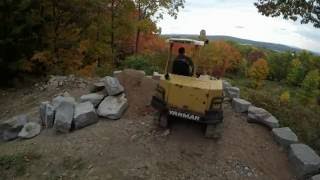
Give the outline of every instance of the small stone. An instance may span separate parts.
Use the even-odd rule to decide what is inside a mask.
[[[104,78],[105,87],[108,93],[108,95],[113,96],[121,94],[124,90],[124,87],[119,83],[118,79],[108,76]]]
[[[86,102],[78,104],[75,107],[74,119],[74,123],[75,129],[79,129],[90,125],[98,122],[98,118],[93,105],[91,102]]]
[[[105,89],[105,86],[104,82],[96,82],[98,83],[94,83],[90,91],[90,92],[95,93],[101,91]]]
[[[243,113],[248,111],[248,110],[251,105],[251,103],[245,100],[238,98],[234,98],[232,101],[232,106],[235,112],[239,113]]]
[[[81,102],[85,102],[89,101],[90,102],[96,107],[98,106],[105,96],[100,94],[94,93],[90,94],[89,94],[81,96],[80,99]]]
[[[169,135],[170,135],[171,131],[170,133],[170,129],[168,129],[164,131],[161,136],[165,137]]]
[[[299,178],[304,178],[309,175],[311,174],[318,173],[320,168],[320,158],[313,149],[312,149],[308,146],[304,144],[292,144],[291,146],[290,144],[289,156],[289,160],[293,165]]]
[[[30,122],[24,125],[24,126],[18,135],[18,137],[25,139],[29,139],[34,137],[40,134],[41,130],[41,126],[37,123],[33,122]]]
[[[120,119],[123,114],[128,107],[128,102],[123,93],[122,95],[116,96],[109,96],[104,99],[100,104],[98,108],[97,113],[99,116],[114,120]]]
[[[272,129],[273,136],[276,142],[285,147],[288,148],[290,145],[298,142],[298,138],[294,132],[289,128],[287,127],[283,127],[285,128],[276,128]]]
[[[115,77],[123,72],[121,71],[114,71],[113,74],[114,78]]]

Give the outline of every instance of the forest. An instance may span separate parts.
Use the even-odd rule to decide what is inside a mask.
[[[139,0],[70,0],[66,1],[52,0],[0,0],[0,78],[1,86],[14,86],[16,82],[24,81],[28,78],[43,77],[50,75],[62,75],[73,74],[86,77],[103,76],[110,74],[116,69],[131,68],[145,70],[147,74],[151,74],[155,71],[163,72],[168,49],[165,38],[156,24],[166,13],[175,18],[185,4],[185,0],[161,0],[157,1]],[[274,113],[280,118],[283,125],[290,125],[308,143],[320,150],[319,133],[320,121],[316,118],[320,117],[320,57],[307,51],[295,52],[278,52],[240,44],[230,41],[212,41],[201,50],[201,64],[203,72],[219,78],[226,78],[242,88],[243,96]],[[264,6],[256,4],[259,10],[270,16],[286,12],[265,11]],[[317,19],[307,19],[301,23],[313,22],[316,28],[318,24]],[[287,18],[294,19],[294,8]]]

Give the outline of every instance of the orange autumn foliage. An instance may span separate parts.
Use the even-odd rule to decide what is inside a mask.
[[[224,76],[225,72],[228,71],[232,71],[237,69],[238,68],[242,58],[240,52],[235,48],[231,45],[224,41],[214,41],[204,47],[201,51],[198,65],[201,70],[209,74],[219,78]]]
[[[253,85],[256,89],[257,88],[261,87],[262,83],[262,81],[266,79],[269,73],[269,67],[267,61],[263,59],[260,59],[253,63],[254,64],[250,67],[249,72],[249,77],[253,79]]]
[[[162,52],[166,50],[167,49],[167,45],[165,39],[160,36],[159,35],[150,33],[151,34],[143,34],[140,38],[140,43],[139,52],[143,54],[152,54],[156,52],[162,51]]]

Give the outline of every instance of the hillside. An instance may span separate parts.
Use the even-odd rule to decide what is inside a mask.
[[[289,46],[287,45],[273,43],[256,41],[252,40],[244,39],[239,38],[230,36],[214,35],[211,35],[207,36],[209,40],[213,41],[218,40],[222,40],[233,41],[242,44],[246,45],[250,45],[261,48],[264,48],[279,52],[287,51],[291,51],[298,52],[302,51],[303,49],[298,48]],[[169,35],[163,35],[166,37],[175,37],[192,38],[196,38],[199,36],[197,35],[178,34],[171,34]],[[314,54],[319,55],[320,55],[320,53],[318,52],[313,52]]]

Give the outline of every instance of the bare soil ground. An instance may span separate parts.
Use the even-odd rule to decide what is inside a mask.
[[[159,128],[153,117],[154,110],[148,106],[155,83],[146,79],[142,81],[133,75],[120,77],[121,82],[125,85],[130,106],[123,119],[116,121],[111,121],[103,119],[98,123],[86,128],[66,134],[57,134],[52,130],[43,130],[42,134],[31,140],[18,140],[10,142],[0,142],[0,155],[10,155],[18,153],[33,152],[40,154],[41,158],[28,163],[25,175],[18,177],[11,177],[10,179],[102,179],[122,179],[126,180],[159,179],[195,179],[199,180],[216,179],[237,180],[242,179],[277,180],[288,180],[295,179],[290,170],[286,152],[273,142],[271,134],[268,130],[258,125],[246,123],[245,115],[234,113],[228,103],[224,104],[225,119],[224,124],[224,132],[222,138],[217,141],[204,138],[203,133],[204,128],[200,125],[189,122],[172,121],[170,131]],[[22,113],[29,113],[32,117],[37,118],[38,105],[42,101],[51,100],[54,96],[67,90],[70,94],[77,97],[89,91],[71,84],[57,89],[49,89],[41,91],[34,87],[17,90],[2,90],[0,98],[1,106],[0,113],[2,121],[14,115]]]

